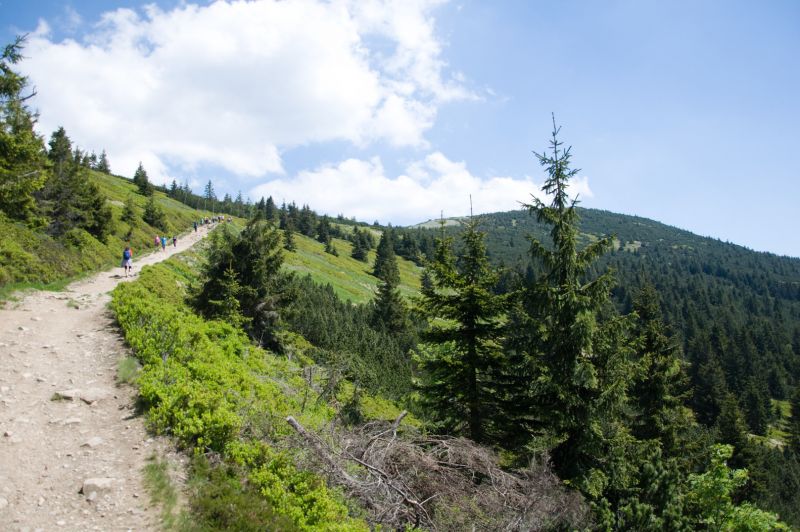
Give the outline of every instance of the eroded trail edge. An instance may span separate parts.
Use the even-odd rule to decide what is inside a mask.
[[[155,441],[146,433],[142,418],[134,415],[135,391],[131,386],[116,386],[116,371],[119,360],[131,354],[125,346],[108,310],[109,292],[120,282],[126,282],[121,267],[72,284],[63,292],[34,292],[0,310],[0,465],[0,522],[3,530],[153,530],[159,529],[159,511],[150,506],[143,484],[143,467],[162,442]],[[206,226],[179,239],[178,245],[134,260],[134,276],[144,265],[156,263],[186,249],[204,237],[209,230]]]

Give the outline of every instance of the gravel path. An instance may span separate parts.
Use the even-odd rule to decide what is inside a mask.
[[[121,267],[70,285],[64,292],[34,292],[0,310],[0,530],[42,531],[57,530],[156,530],[159,526],[158,510],[151,507],[142,483],[144,464],[153,453],[169,446],[166,442],[154,440],[146,433],[142,418],[134,415],[135,390],[129,386],[118,387],[115,382],[117,362],[129,354],[107,308],[109,293],[118,283],[126,281]],[[192,245],[208,233],[204,227],[180,239],[177,247],[134,258],[134,271],[138,272],[142,266],[158,262]]]

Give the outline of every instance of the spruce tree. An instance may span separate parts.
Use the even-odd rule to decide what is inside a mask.
[[[800,386],[797,386],[791,400],[791,408],[789,424],[789,447],[795,454],[800,459]]]
[[[748,379],[741,401],[745,419],[749,428],[752,433],[763,436],[767,434],[771,406],[768,392],[765,381],[760,383],[758,379],[752,377]]]
[[[205,186],[203,196],[204,200],[203,209],[206,210],[216,211],[216,207],[217,199],[213,185],[212,181],[210,179]]]
[[[111,210],[97,186],[90,181],[86,168],[81,164],[79,151],[71,151],[71,142],[63,127],[53,133],[49,144],[50,148],[48,155],[52,165],[50,176],[45,186],[38,194],[40,211],[47,215],[50,219],[49,231],[52,235],[59,236],[74,228],[83,229],[100,240],[104,240],[110,231],[112,216]]]
[[[95,167],[95,170],[107,174],[111,174],[111,170],[106,151],[103,149]]]
[[[327,245],[331,239],[331,229],[329,221],[326,217],[322,217],[319,221],[317,225],[316,232],[316,238],[319,242]]]
[[[44,185],[47,179],[45,150],[43,141],[34,130],[35,116],[24,103],[35,93],[25,94],[28,83],[26,78],[12,69],[22,58],[21,53],[25,37],[17,37],[13,44],[6,45],[0,57],[0,210],[12,219],[25,220],[36,226],[44,221],[37,215],[35,195]]]
[[[478,231],[476,219],[469,219],[461,235],[463,248],[458,257],[453,254],[453,239],[442,237],[437,243],[435,259],[429,266],[433,287],[423,289],[419,307],[428,321],[429,329],[422,335],[427,344],[420,349],[419,362],[421,377],[419,387],[426,404],[440,419],[446,429],[467,435],[478,442],[491,440],[491,420],[496,417],[495,390],[491,369],[499,363],[501,347],[499,342],[505,308],[505,298],[492,292],[498,275],[489,265],[484,242],[484,233]]]
[[[683,452],[686,434],[693,422],[691,413],[684,405],[689,386],[684,364],[676,346],[669,337],[662,321],[658,293],[653,285],[646,282],[634,297],[633,306],[636,316],[633,326],[635,374],[630,393],[634,414],[631,423],[634,436],[641,440],[657,440],[661,444],[665,457],[673,457]]]
[[[63,127],[59,127],[51,136],[49,143],[48,157],[54,166],[53,171],[57,174],[62,174],[67,170],[66,166],[73,161],[73,154],[71,150],[71,142]]]
[[[372,274],[376,277],[388,283],[398,284],[400,279],[399,272],[394,249],[394,232],[390,229],[386,229],[382,234],[376,252],[376,256]]]
[[[143,221],[151,226],[165,231],[167,229],[165,216],[160,206],[156,204],[154,196],[151,195],[148,199],[144,210]]]
[[[266,201],[264,209],[265,219],[268,221],[274,221],[278,219],[278,210],[272,197],[273,196],[269,196]]]
[[[146,196],[152,196],[153,192],[153,187],[149,180],[147,173],[144,168],[140,161],[137,169],[134,174],[133,179],[134,184],[136,184],[140,194]]]
[[[378,287],[378,293],[374,301],[372,309],[373,317],[372,322],[375,327],[386,331],[395,336],[407,335],[409,326],[408,319],[408,309],[395,283],[388,281],[382,281]]]
[[[121,220],[130,224],[134,223],[138,216],[138,211],[134,200],[132,195],[128,195],[126,199],[121,217]]]
[[[292,252],[296,250],[297,248],[294,236],[294,228],[292,223],[288,222],[285,227],[283,231],[283,246],[285,250]]]
[[[368,244],[368,240],[365,236],[367,230],[363,231],[354,226],[351,237],[352,245],[351,258],[367,263],[369,249]]]
[[[541,271],[521,293],[518,308],[523,314],[512,318],[509,347],[510,363],[514,364],[514,377],[523,376],[526,380],[509,381],[514,385],[526,388],[506,391],[506,400],[513,404],[525,406],[525,415],[510,417],[517,422],[516,432],[529,432],[533,448],[549,448],[559,477],[571,482],[592,498],[600,497],[607,488],[629,473],[627,459],[620,451],[629,437],[621,421],[626,399],[626,387],[632,372],[627,360],[629,349],[624,340],[625,322],[616,317],[600,318],[606,311],[613,279],[609,271],[593,279],[586,279],[589,269],[596,259],[611,248],[611,237],[598,239],[583,249],[578,249],[578,225],[577,200],[568,197],[569,182],[579,170],[570,168],[571,149],[563,149],[554,120],[550,147],[553,155],[534,153],[548,174],[541,190],[551,199],[548,206],[535,196],[528,208],[538,221],[549,226],[552,245],[548,246],[531,237],[531,256]]]
[[[279,311],[291,295],[288,287],[291,276],[280,271],[283,261],[280,232],[270,224],[258,217],[249,222],[239,235],[233,235],[225,224],[218,237],[213,238],[207,262],[203,270],[203,284],[195,297],[195,305],[208,317],[224,316],[231,319],[231,313],[222,306],[232,297],[238,301],[237,315],[241,314],[241,322],[252,339],[261,345],[275,349],[281,348],[276,335],[280,325]]]

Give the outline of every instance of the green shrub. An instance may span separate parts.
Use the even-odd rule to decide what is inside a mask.
[[[284,437],[291,431],[284,419],[291,413],[309,428],[318,430],[335,416],[333,409],[322,401],[303,401],[309,394],[309,383],[302,377],[302,368],[252,345],[244,332],[226,323],[204,320],[191,312],[183,301],[189,279],[179,261],[173,259],[144,269],[136,282],[120,284],[113,292],[111,307],[142,367],[137,382],[149,425],[157,432],[171,435],[198,455],[211,450],[244,469],[248,478],[275,513],[276,519],[287,519],[300,530],[369,530],[363,522],[347,517],[347,505],[330,490],[319,476],[296,468],[290,455],[255,439],[276,441]],[[205,491],[198,501],[218,523],[236,522],[242,515],[239,508],[225,512],[209,500],[210,492]],[[232,485],[220,487],[219,494],[233,497]],[[265,507],[259,507],[257,515],[268,518]],[[253,502],[249,494],[243,499],[247,506]]]

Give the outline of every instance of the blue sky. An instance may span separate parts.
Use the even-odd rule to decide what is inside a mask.
[[[140,159],[155,180],[176,178],[198,187],[211,177],[219,191],[308,203],[319,211],[403,224],[467,212],[470,193],[478,211],[511,209],[539,186],[543,176],[531,152],[546,148],[554,112],[581,172],[574,188],[585,206],[635,214],[760,250],[800,257],[800,133],[800,3],[710,1],[522,2],[347,2],[159,2],[147,11],[139,2],[0,1],[0,31],[6,43],[19,32],[32,32],[23,69],[39,90],[36,102],[44,135],[62,124],[76,143],[93,150],[107,149],[113,170],[130,175]]]

